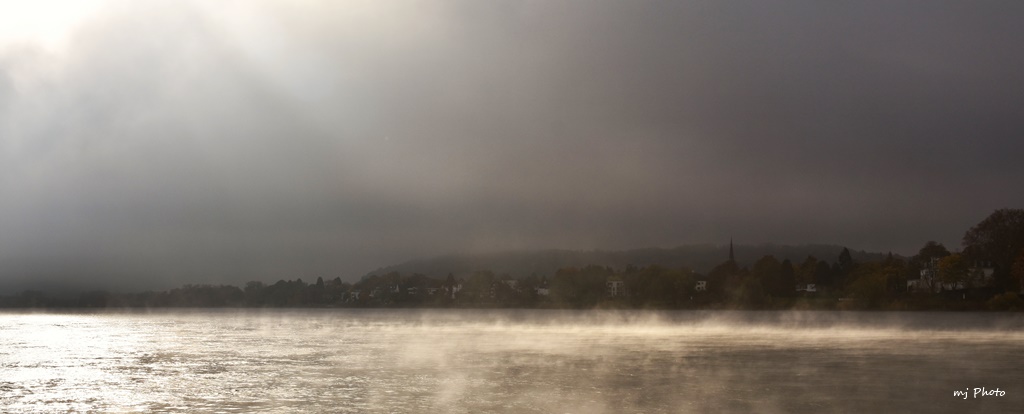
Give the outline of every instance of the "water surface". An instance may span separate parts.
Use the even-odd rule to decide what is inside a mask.
[[[0,314],[0,412],[383,412],[498,413],[909,412],[1024,412],[1024,320],[1016,314],[947,313],[821,312],[608,312],[436,310],[213,310],[122,313]],[[1004,392],[1003,396],[973,396],[975,387]],[[967,399],[952,394],[966,389]]]

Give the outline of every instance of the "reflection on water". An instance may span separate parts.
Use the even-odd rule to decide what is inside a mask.
[[[419,412],[492,413],[866,412],[1020,412],[1024,406],[1023,320],[1020,315],[994,314],[778,312],[675,312],[445,311],[275,310],[73,314],[0,314],[0,411],[5,412]],[[977,388],[1004,390],[1004,396],[954,398],[953,391]]]

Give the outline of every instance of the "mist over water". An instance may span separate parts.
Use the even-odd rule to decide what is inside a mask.
[[[1024,317],[1008,314],[773,312],[650,312],[424,310],[239,310],[142,313],[0,314],[0,412],[395,412],[490,413],[864,412],[1021,412],[1024,384],[1019,345],[1024,342]],[[953,396],[955,390],[1004,390],[1003,396]]]

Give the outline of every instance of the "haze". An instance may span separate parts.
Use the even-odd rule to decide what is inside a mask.
[[[205,283],[326,277],[353,280],[370,270],[412,258],[446,253],[540,248],[613,249],[712,242],[835,243],[858,249],[912,254],[929,239],[956,248],[964,231],[996,209],[1024,205],[1022,143],[1024,3],[988,1],[818,2],[580,1],[292,2],[258,1],[50,2],[38,7],[0,1],[0,88],[0,287],[57,284],[134,289]]]

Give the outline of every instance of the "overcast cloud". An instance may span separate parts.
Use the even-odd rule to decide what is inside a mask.
[[[104,3],[75,24],[59,46],[0,36],[0,287],[61,281],[88,286],[119,285],[130,289],[209,283],[325,277],[352,280],[375,268],[414,258],[454,252],[542,248],[609,249],[706,243],[834,243],[861,249],[912,254],[929,239],[957,248],[963,232],[997,208],[1024,206],[1024,52],[1024,3],[1000,1],[819,2],[463,1],[414,2],[129,1]]]

